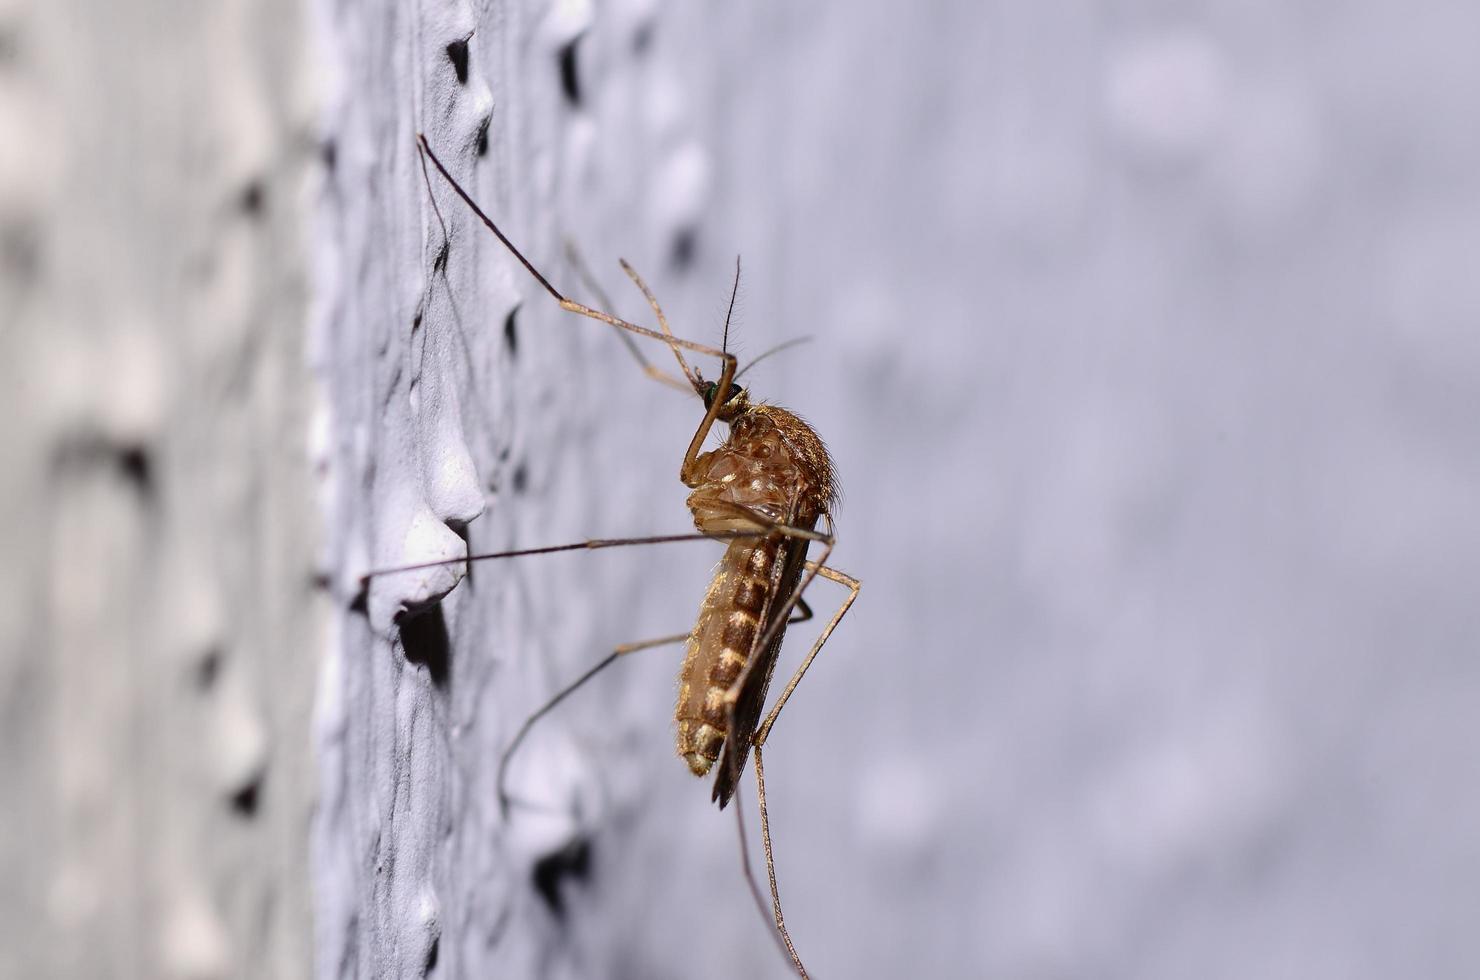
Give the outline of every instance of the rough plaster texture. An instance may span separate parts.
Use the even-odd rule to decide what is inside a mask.
[[[617,643],[689,626],[716,549],[689,544],[387,577],[362,596],[359,573],[430,556],[685,528],[677,466],[696,405],[643,379],[609,330],[558,312],[434,177],[429,198],[411,140],[417,129],[556,282],[588,299],[562,249],[573,242],[623,314],[644,315],[612,261],[623,254],[648,276],[682,335],[716,338],[735,252],[746,258],[737,341],[743,357],[806,332],[817,342],[757,368],[752,389],[808,415],[834,448],[845,487],[836,564],[865,580],[863,597],[777,729],[768,758],[781,886],[803,955],[822,977],[1473,977],[1479,970],[1480,848],[1470,735],[1480,702],[1473,583],[1478,580],[1480,151],[1476,12],[1452,3],[1031,4],[318,3],[0,7],[0,369],[7,398],[3,633],[4,815],[0,974],[272,975],[380,976],[749,977],[784,973],[738,877],[733,824],[672,754],[669,721],[678,651],[651,651],[613,670],[542,724],[512,776],[519,803],[505,820],[495,801],[496,758],[530,708]]]
[[[675,559],[646,553],[544,558],[460,571],[441,569],[380,578],[360,597],[359,573],[462,553],[464,534],[475,552],[686,528],[677,470],[694,404],[645,380],[607,327],[562,314],[437,178],[425,183],[412,136],[423,129],[443,160],[551,276],[576,292],[578,279],[561,255],[569,239],[629,312],[639,308],[613,275],[620,246],[670,300],[684,297],[672,258],[706,201],[707,159],[692,137],[689,100],[668,62],[644,39],[656,22],[647,5],[513,4],[478,12],[464,3],[426,3],[385,10],[324,3],[317,9],[329,88],[325,117],[326,178],[316,253],[322,291],[315,362],[331,393],[327,451],[330,560],[340,615],[319,696],[322,803],[315,833],[319,970],[322,975],[602,976],[625,942],[622,910],[657,884],[650,872],[621,866],[627,824],[649,818],[652,773],[683,768],[664,745],[676,659],[658,657],[659,675],[614,671],[543,728],[513,775],[522,801],[505,821],[495,799],[496,760],[522,719],[556,688],[620,642],[688,627],[711,555],[691,544],[695,576],[659,577]],[[640,964],[678,950],[673,940],[626,954]],[[537,868],[555,899],[542,899],[533,884]],[[398,615],[447,594],[417,619]]]
[[[308,838],[314,770],[308,757],[313,686],[327,611],[313,583],[313,548],[320,522],[306,459],[312,399],[304,347],[307,319],[303,184],[312,117],[301,67],[304,27],[297,5],[285,1],[0,4],[0,384],[5,422],[0,448],[0,775],[0,977],[306,977],[311,958]]]

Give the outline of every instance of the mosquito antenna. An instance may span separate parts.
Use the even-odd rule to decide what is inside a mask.
[[[725,319],[721,351],[727,351],[728,332],[735,305],[740,277],[740,257],[737,253],[735,272],[731,295]]]
[[[802,336],[784,342],[769,349],[758,356],[750,362],[735,375],[736,380],[762,360],[787,349],[806,343],[811,342],[814,338],[810,336]]]

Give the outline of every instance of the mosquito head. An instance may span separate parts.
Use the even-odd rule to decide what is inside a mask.
[[[725,395],[717,416],[719,420],[729,423],[745,413],[749,408],[748,390],[731,382],[728,391]],[[700,382],[699,391],[707,411],[719,396],[719,385],[713,382],[704,382]]]

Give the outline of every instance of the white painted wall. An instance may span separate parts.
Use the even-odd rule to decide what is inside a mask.
[[[735,252],[746,261],[737,336],[742,358],[803,333],[818,339],[755,370],[752,390],[809,416],[835,451],[845,488],[836,564],[865,580],[864,595],[776,730],[768,760],[781,884],[801,952],[819,976],[1472,977],[1480,960],[1470,921],[1480,882],[1468,737],[1476,707],[1476,416],[1480,137],[1474,135],[1477,15],[1445,3],[1188,6],[582,3],[179,5],[0,7],[0,368],[8,409],[1,679],[7,787],[0,860],[27,897],[0,907],[0,973],[71,975],[783,976],[739,877],[733,824],[671,753],[675,651],[646,652],[571,699],[538,730],[513,777],[524,806],[498,815],[496,758],[528,711],[616,644],[689,626],[717,549],[702,544],[547,558],[383,579],[362,598],[358,574],[470,545],[482,550],[686,529],[678,467],[696,404],[643,379],[609,330],[558,312],[434,176],[429,197],[412,143],[418,129],[554,281],[585,297],[561,249],[573,241],[624,315],[646,316],[614,257],[646,273],[682,335],[717,338]],[[559,915],[531,884],[535,867],[558,868]],[[397,628],[396,611],[451,589],[438,606]],[[587,865],[550,857],[584,842]],[[448,47],[468,42],[464,81]]]

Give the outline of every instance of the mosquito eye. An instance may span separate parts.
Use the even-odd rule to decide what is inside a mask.
[[[732,383],[729,390],[726,400],[727,402],[735,399],[741,394],[742,390],[740,386]]]
[[[710,382],[705,385],[703,392],[703,401],[707,409],[712,406],[717,389],[717,384]]]

